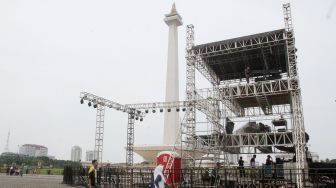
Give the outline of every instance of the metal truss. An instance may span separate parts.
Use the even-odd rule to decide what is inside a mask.
[[[183,159],[189,162],[188,164],[192,166],[196,166],[196,161],[202,161],[205,156],[199,156],[200,152],[207,156],[212,156],[211,159],[218,162],[220,159],[221,147],[220,145],[221,139],[220,135],[225,131],[223,126],[220,122],[220,102],[218,99],[218,93],[213,93],[213,96],[209,97],[197,92],[195,84],[195,70],[197,69],[214,87],[218,87],[219,83],[219,79],[210,67],[202,61],[199,55],[195,55],[194,46],[194,25],[187,25],[187,37],[186,60],[187,65],[186,78],[186,92],[187,104],[191,110],[186,111],[185,122],[182,123],[182,132],[181,137],[183,137],[182,142],[184,145],[185,149],[189,155]],[[196,119],[196,109],[202,112],[206,115],[206,121],[208,125],[211,125],[211,129],[205,133],[211,136],[206,139],[201,137],[199,132],[196,130],[196,126],[200,126],[201,123]],[[209,145],[208,142],[216,143]]]
[[[239,41],[234,39],[212,43],[194,46],[194,33],[193,26],[187,26],[187,47],[186,51],[187,71],[187,101],[194,101],[196,106],[202,101],[195,98],[206,99],[213,107],[208,109],[212,116],[208,121],[216,126],[216,116],[215,109],[219,110],[220,118],[224,120],[227,118],[234,122],[243,121],[271,120],[279,117],[291,120],[292,131],[288,132],[244,134],[239,134],[227,135],[223,147],[234,149],[239,148],[243,148],[270,147],[274,148],[279,146],[294,147],[297,159],[297,169],[303,169],[304,165],[304,156],[305,136],[301,96],[299,81],[297,70],[295,41],[291,13],[289,4],[283,4],[285,24],[285,29],[274,31],[240,39]],[[263,63],[267,68],[269,59],[264,55],[270,53],[269,47],[285,44],[287,57],[288,73],[281,73],[281,79],[246,83],[232,76],[232,79],[228,81],[219,81],[218,77],[210,67],[209,64],[220,63],[213,57],[238,52],[260,49],[263,56]],[[210,88],[196,90],[195,85],[195,69],[199,71],[214,87]],[[188,137],[187,141],[193,144],[194,149],[205,147],[208,143],[206,139]],[[195,128],[198,124],[195,113],[188,113],[189,119],[192,123],[187,123],[192,129],[186,132],[190,135],[196,135]],[[239,100],[252,98],[257,102],[258,106],[244,106]],[[288,98],[272,104],[272,97]],[[302,187],[302,177],[298,177],[298,187]],[[223,105],[222,109],[217,104],[219,101]],[[230,59],[226,59],[226,63],[229,63]],[[218,129],[214,126],[214,132]],[[270,150],[270,152],[275,152],[275,150]]]
[[[293,133],[295,149],[297,163],[296,161],[296,168],[300,171],[297,175],[297,183],[299,188],[303,187],[303,174],[300,172],[304,169],[305,159],[305,134],[303,113],[301,95],[301,90],[300,90],[298,74],[296,58],[296,53],[294,31],[292,22],[291,9],[290,4],[288,3],[283,5],[283,9],[285,25],[287,41],[286,39],[287,60],[288,64],[288,76],[291,78],[296,78],[296,82],[292,82],[291,87],[296,89],[293,91],[291,91],[292,106],[293,116],[292,121],[292,125],[294,130]]]
[[[97,104],[97,106],[103,106],[114,109],[118,111],[126,112],[127,113],[131,113],[133,109],[128,107],[128,106],[120,104],[111,100],[109,100],[99,96],[86,92],[81,92],[79,97],[85,101],[92,103],[92,105]],[[141,117],[146,115],[142,112],[140,113],[136,114]]]
[[[99,161],[99,163],[102,163],[103,144],[104,128],[104,120],[105,110],[105,106],[99,105],[97,106],[96,123],[95,141],[94,158],[95,159]]]
[[[293,79],[282,79],[266,81],[257,82],[248,84],[246,83],[234,85],[227,85],[219,88],[220,91],[222,95],[226,97],[236,99],[234,98],[251,97],[280,94],[287,93],[296,89],[295,87],[294,89],[292,83],[297,81],[294,77]]]
[[[126,166],[133,166],[133,157],[134,135],[134,119],[140,119],[141,122],[145,116],[149,112],[150,108],[154,113],[158,108],[162,113],[164,109],[174,109],[178,111],[182,110],[189,114],[190,112],[195,113],[196,109],[205,114],[208,118],[215,126],[219,126],[218,121],[219,118],[218,111],[213,105],[215,101],[208,99],[203,99],[201,95],[194,94],[194,98],[190,101],[159,102],[148,103],[144,103],[128,104],[124,105],[87,92],[81,92],[80,96],[81,100],[86,101],[97,107],[97,130],[96,137],[95,148],[97,148],[98,156],[102,157],[103,145],[103,131],[104,111],[101,111],[101,109],[105,110],[105,107],[107,107],[118,110],[123,112],[128,113],[127,136],[126,159]],[[197,132],[191,132],[189,128],[186,132],[183,132],[191,138],[196,138],[196,133]],[[189,126],[190,124],[192,119],[189,119]],[[196,123],[195,119],[192,120]],[[97,157],[101,160],[102,158]],[[199,140],[202,138],[197,138]],[[190,140],[187,141],[190,143]]]
[[[135,113],[135,109],[131,109],[130,111],[132,112],[128,113],[128,117],[127,132],[127,138],[126,155],[126,166],[129,167],[133,166],[133,159],[134,159],[133,155],[134,137],[134,127],[135,117],[134,119]]]
[[[196,55],[195,68],[213,85],[218,85],[220,82],[220,80],[217,75],[207,63],[205,63],[200,55]]]
[[[294,146],[293,138],[291,132],[269,132],[265,133],[252,133],[234,134],[230,134],[226,135],[225,144],[226,148],[230,148],[251,147],[265,147],[286,146]]]
[[[162,113],[163,109],[176,109],[176,111],[181,111],[179,110],[186,111],[192,111],[193,109],[194,108],[190,106],[195,106],[197,110],[198,110],[205,114],[208,118],[212,120],[217,118],[215,114],[217,110],[214,106],[213,104],[213,100],[209,99],[205,99],[200,95],[196,93],[194,97],[195,97],[195,99],[191,101],[183,101],[163,102],[144,103],[126,104],[125,107],[126,109],[133,108],[131,109],[136,109],[139,113],[143,113],[144,112],[139,110],[147,110],[151,109],[155,111],[159,108]]]
[[[189,150],[193,151],[195,149],[196,141],[195,136],[196,138],[196,114],[195,107],[196,105],[194,101],[195,97],[195,89],[196,91],[195,82],[195,70],[196,56],[194,52],[195,51],[191,49],[194,47],[194,26],[192,25],[187,25],[187,31],[186,35],[187,37],[186,46],[187,44],[186,51],[186,65],[187,63],[186,72],[186,98],[189,103],[188,107],[193,110],[187,111],[186,116],[185,130],[184,135],[185,133],[186,138],[181,140],[185,145],[188,151]],[[190,156],[185,158],[184,160],[189,160],[189,164],[190,164],[195,167],[195,156],[192,152]]]
[[[130,108],[126,106],[110,100],[100,97],[90,93],[84,92],[80,92],[81,103],[87,101],[90,105],[92,104],[97,110],[96,126],[95,147],[95,154],[99,155],[94,157],[102,163],[103,149],[103,145],[104,125],[104,121],[105,107],[107,107],[120,111],[127,113],[129,118],[127,126],[127,136],[126,159],[126,166],[133,166],[133,156],[134,134],[134,119],[138,117],[139,118],[143,118],[146,114],[138,110],[135,114],[135,108]]]
[[[278,79],[280,80],[265,81],[247,84],[248,83],[237,84],[233,85],[231,84],[223,85],[218,88],[207,88],[196,90],[196,92],[204,98],[211,98],[214,100],[221,100],[229,110],[231,113],[227,115],[230,117],[237,117],[256,116],[272,114],[277,114],[286,113],[290,112],[290,109],[286,108],[289,105],[271,105],[267,99],[267,95],[289,94],[290,92],[296,90],[292,86],[292,82],[297,79]],[[267,111],[262,107],[266,106],[259,103],[260,107],[254,107],[244,108],[235,100],[245,97],[256,97],[257,101],[261,98],[265,98],[267,107]],[[213,97],[217,94],[220,97]]]
[[[255,48],[266,47],[275,46],[285,42],[286,38],[285,39],[286,34],[283,30],[279,30],[276,32],[272,32],[268,33],[268,35],[257,36],[254,38],[247,38],[246,40],[234,41],[236,40],[229,41],[226,43],[222,43],[218,42],[216,43],[212,43],[196,46],[194,50],[196,54],[201,56],[202,58],[216,56],[220,55],[233,53],[238,51],[251,50]]]
[[[290,118],[292,113],[290,104],[286,104],[282,105],[272,105],[272,114],[264,114],[264,113],[261,107],[254,107],[244,108],[244,116],[237,116],[229,111],[225,114],[225,117],[236,122],[242,121],[246,121],[246,122],[250,121],[265,120],[271,120],[275,118],[277,118],[281,116],[285,116],[289,118]],[[224,118],[224,114],[223,117],[221,118]]]

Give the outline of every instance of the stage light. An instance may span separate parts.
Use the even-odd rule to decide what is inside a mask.
[[[137,115],[135,119],[138,120],[139,118]]]
[[[160,109],[160,112],[163,112],[163,109]]]
[[[81,98],[80,103],[83,104],[84,102],[83,98]]]
[[[88,106],[91,107],[91,102],[90,103],[89,101]]]
[[[182,108],[183,113],[185,110],[186,112],[186,108]]]
[[[181,110],[178,108],[176,108],[176,112],[179,112]]]
[[[157,111],[154,109],[151,111],[154,113]]]
[[[169,108],[166,110],[169,112],[171,112],[171,109]]]
[[[142,112],[139,110],[136,112],[139,114]]]
[[[145,113],[148,113],[150,111],[146,110],[145,109]]]
[[[143,118],[140,118],[140,121],[143,121]]]
[[[92,106],[95,108],[97,108],[97,104],[96,103]]]

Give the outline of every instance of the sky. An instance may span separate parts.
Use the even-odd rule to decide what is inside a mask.
[[[49,148],[49,154],[59,159],[70,159],[71,147],[75,145],[82,147],[83,153],[94,148],[95,119],[96,110],[80,103],[79,95],[81,91],[87,91],[123,104],[146,102],[164,101],[168,37],[168,28],[163,20],[165,14],[169,13],[173,0],[152,0],[142,1],[130,0],[118,1],[60,0],[56,1],[46,0],[0,0],[0,153],[5,148],[8,131],[11,133],[9,143],[10,151],[17,152],[20,145],[27,144],[40,144]],[[317,152],[321,158],[336,158],[336,152],[331,145],[336,143],[335,131],[336,99],[335,72],[336,10],[327,15],[335,0],[297,0],[291,1],[293,22],[295,30],[299,73],[301,82],[305,127],[310,136],[309,144],[312,151]],[[282,8],[283,0],[215,0],[211,1],[191,0],[175,0],[177,10],[183,19],[184,25],[179,28],[179,56],[180,100],[185,99],[185,29],[187,24],[193,24],[195,28],[195,43],[200,44],[283,28],[284,24]],[[109,109],[105,113],[104,160],[111,162],[125,162],[127,114]],[[147,116],[144,122],[135,124],[135,145],[157,145],[162,143],[163,125],[163,113]],[[142,160],[139,156],[135,156],[136,163]]]

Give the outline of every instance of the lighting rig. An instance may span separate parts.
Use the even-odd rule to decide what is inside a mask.
[[[95,146],[94,158],[99,160],[101,163],[102,159],[103,145],[104,125],[104,121],[105,107],[111,108],[121,112],[128,113],[127,138],[126,155],[126,166],[133,166],[133,156],[134,134],[134,126],[135,120],[143,121],[145,117],[149,112],[156,113],[157,109],[162,114],[165,110],[168,112],[172,112],[177,111],[175,113],[180,111],[185,112],[189,109],[189,110],[193,110],[193,103],[185,101],[166,102],[146,103],[129,104],[123,105],[118,103],[90,93],[86,92],[80,92],[80,103],[83,104],[86,102],[90,108],[92,106],[97,109],[96,120]],[[208,109],[199,105],[198,109],[205,111]],[[174,111],[171,110],[174,109]]]

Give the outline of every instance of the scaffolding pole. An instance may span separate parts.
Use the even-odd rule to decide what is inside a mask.
[[[187,150],[194,150],[196,142],[195,137],[196,136],[195,129],[196,114],[195,109],[196,111],[195,106],[196,106],[194,101],[195,97],[195,65],[196,57],[192,49],[194,45],[194,26],[192,25],[187,25],[187,37],[186,60],[187,64],[186,71],[186,96],[188,103],[188,108],[186,114],[186,126],[185,133],[186,135],[185,142]],[[195,161],[194,157],[195,157],[192,153],[191,155],[189,161],[192,166],[195,166]]]
[[[127,134],[127,138],[126,155],[126,167],[130,167],[133,166],[133,154],[134,136],[134,124],[135,120],[134,119],[135,113],[135,109],[131,109],[129,113],[128,114]]]
[[[96,122],[95,142],[94,157],[94,159],[98,160],[99,163],[102,163],[103,144],[104,128],[104,120],[105,110],[105,106],[101,105],[97,105]]]
[[[304,169],[305,161],[305,135],[302,105],[300,85],[299,84],[299,80],[297,67],[295,41],[291,12],[291,8],[289,3],[283,5],[283,9],[286,33],[286,45],[288,66],[289,78],[292,78],[293,80],[291,83],[293,89],[295,90],[291,91],[292,118],[293,134],[295,150],[296,158],[296,168],[298,172],[297,175],[297,187],[304,187],[303,182],[304,174],[303,176],[302,170]]]

